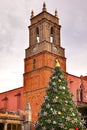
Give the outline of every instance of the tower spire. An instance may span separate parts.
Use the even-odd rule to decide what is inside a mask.
[[[58,13],[56,9],[55,12],[55,17],[58,17]]]
[[[45,2],[43,3],[43,7],[42,11],[47,11]]]
[[[34,11],[32,9],[31,14],[31,18],[35,17],[34,16]]]

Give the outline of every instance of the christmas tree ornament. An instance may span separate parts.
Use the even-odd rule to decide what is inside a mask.
[[[77,123],[77,119],[74,119],[74,122]]]
[[[53,88],[53,91],[56,92],[58,91],[57,88]]]
[[[68,109],[71,111],[69,112],[73,112],[73,108]]]
[[[77,128],[76,126],[75,130],[79,130],[78,126]]]
[[[57,111],[55,109],[53,112],[54,115],[57,115]]]
[[[61,99],[57,102],[62,103],[62,99]]]
[[[41,117],[43,115],[40,113],[38,113],[38,116]]]
[[[56,121],[53,121],[53,124],[56,124]]]
[[[72,102],[74,101],[69,101],[70,104],[74,103]]]
[[[78,116],[81,116],[81,113],[78,112]]]
[[[60,97],[57,96],[54,98],[58,99]]]
[[[57,84],[54,82],[51,84],[54,86]]]
[[[55,79],[58,80],[58,76],[55,76]]]
[[[63,119],[66,117],[62,116],[62,120]]]
[[[66,121],[70,121],[71,119],[68,115],[66,118]]]
[[[62,123],[60,124],[59,125],[60,128],[64,128],[64,124]]]
[[[63,79],[65,77],[62,75],[60,75],[60,78]]]
[[[46,116],[47,116],[47,112],[44,112],[43,115]]]
[[[57,99],[55,97],[53,100],[53,103],[56,103],[57,101]]]
[[[66,105],[68,102],[66,99],[65,101]]]
[[[51,123],[51,120],[49,119],[45,121],[49,124]]]
[[[46,129],[45,125],[43,128],[42,126],[42,130],[46,130]]]
[[[62,86],[59,86],[59,89],[62,90]]]
[[[80,125],[82,125],[82,122],[80,122]]]
[[[48,96],[45,96],[45,100],[49,99],[48,98]]]
[[[62,108],[62,111],[65,112],[67,110],[64,108]]]
[[[58,113],[60,116],[62,114],[59,110]]]
[[[72,113],[73,116],[75,116],[75,113]]]
[[[50,108],[51,111],[53,111],[53,108]]]
[[[60,78],[58,81],[61,82]]]
[[[65,90],[65,89],[64,85],[62,88]]]
[[[71,121],[73,125],[75,122],[74,120]]]
[[[55,76],[53,76],[52,78],[54,81],[55,77]]]
[[[46,106],[46,108],[50,108],[50,104],[48,103]]]

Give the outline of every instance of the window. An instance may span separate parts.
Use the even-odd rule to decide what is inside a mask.
[[[83,102],[83,95],[84,87],[83,83],[81,83],[80,88],[80,101]]]
[[[16,97],[17,95],[17,109],[20,109],[20,99],[21,93],[20,92],[15,95]]]
[[[53,35],[54,31],[53,27],[51,27],[50,34],[50,42],[53,43],[54,42],[54,38]]]
[[[40,41],[39,32],[39,28],[37,26],[36,31],[36,42],[39,43]]]
[[[7,130],[21,130],[21,125],[19,124],[8,124],[7,126]]]
[[[6,110],[8,107],[8,98],[6,96],[1,100],[4,101],[4,109]]]
[[[7,126],[7,130],[11,130],[11,124],[8,124]]]
[[[82,102],[83,100],[83,90],[80,86],[80,89],[77,89],[77,101],[78,101]]]
[[[12,124],[12,130],[16,130],[16,124]]]
[[[50,42],[53,43],[53,36],[50,36]]]
[[[36,68],[36,59],[34,59],[33,62],[33,70],[37,69]]]
[[[82,103],[83,99],[83,90],[81,88],[80,93],[80,100]]]

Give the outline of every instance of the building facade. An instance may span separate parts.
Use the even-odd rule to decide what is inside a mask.
[[[38,118],[38,112],[40,112],[40,106],[44,101],[44,97],[46,94],[46,90],[48,86],[49,79],[52,73],[55,66],[56,59],[58,59],[60,63],[61,67],[64,72],[68,82],[68,86],[70,90],[70,91],[73,95],[73,101],[74,99],[76,105],[79,106],[87,105],[87,77],[85,76],[78,77],[67,73],[66,68],[66,63],[65,50],[61,45],[60,35],[61,27],[59,24],[59,19],[57,11],[56,10],[54,15],[51,14],[47,11],[45,3],[43,5],[42,12],[35,16],[33,10],[31,13],[31,17],[30,19],[31,23],[29,27],[28,26],[29,32],[29,47],[25,50],[24,69],[23,80],[24,78],[24,83],[23,87],[9,91],[0,94],[0,111],[3,112],[12,112],[20,112],[20,117],[21,115],[24,122],[24,126],[23,129],[31,129],[28,125],[29,122],[34,126]],[[5,130],[7,129],[2,129]]]

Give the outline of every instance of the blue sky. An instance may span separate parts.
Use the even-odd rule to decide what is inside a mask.
[[[42,11],[42,8],[44,0],[0,0],[0,51],[0,92],[1,92],[9,90],[19,87],[23,86],[23,81],[24,65],[25,49],[29,46],[28,27],[30,23],[30,17],[32,9],[34,10],[35,15],[36,15]],[[83,75],[87,75],[87,59],[86,61],[87,53],[87,0],[55,0],[53,1],[49,0],[45,0],[47,11],[53,14],[54,14],[56,8],[58,10],[58,14],[60,21],[60,25],[62,26],[61,31],[61,46],[65,48],[65,52],[67,60],[67,72],[74,75],[78,76]]]

